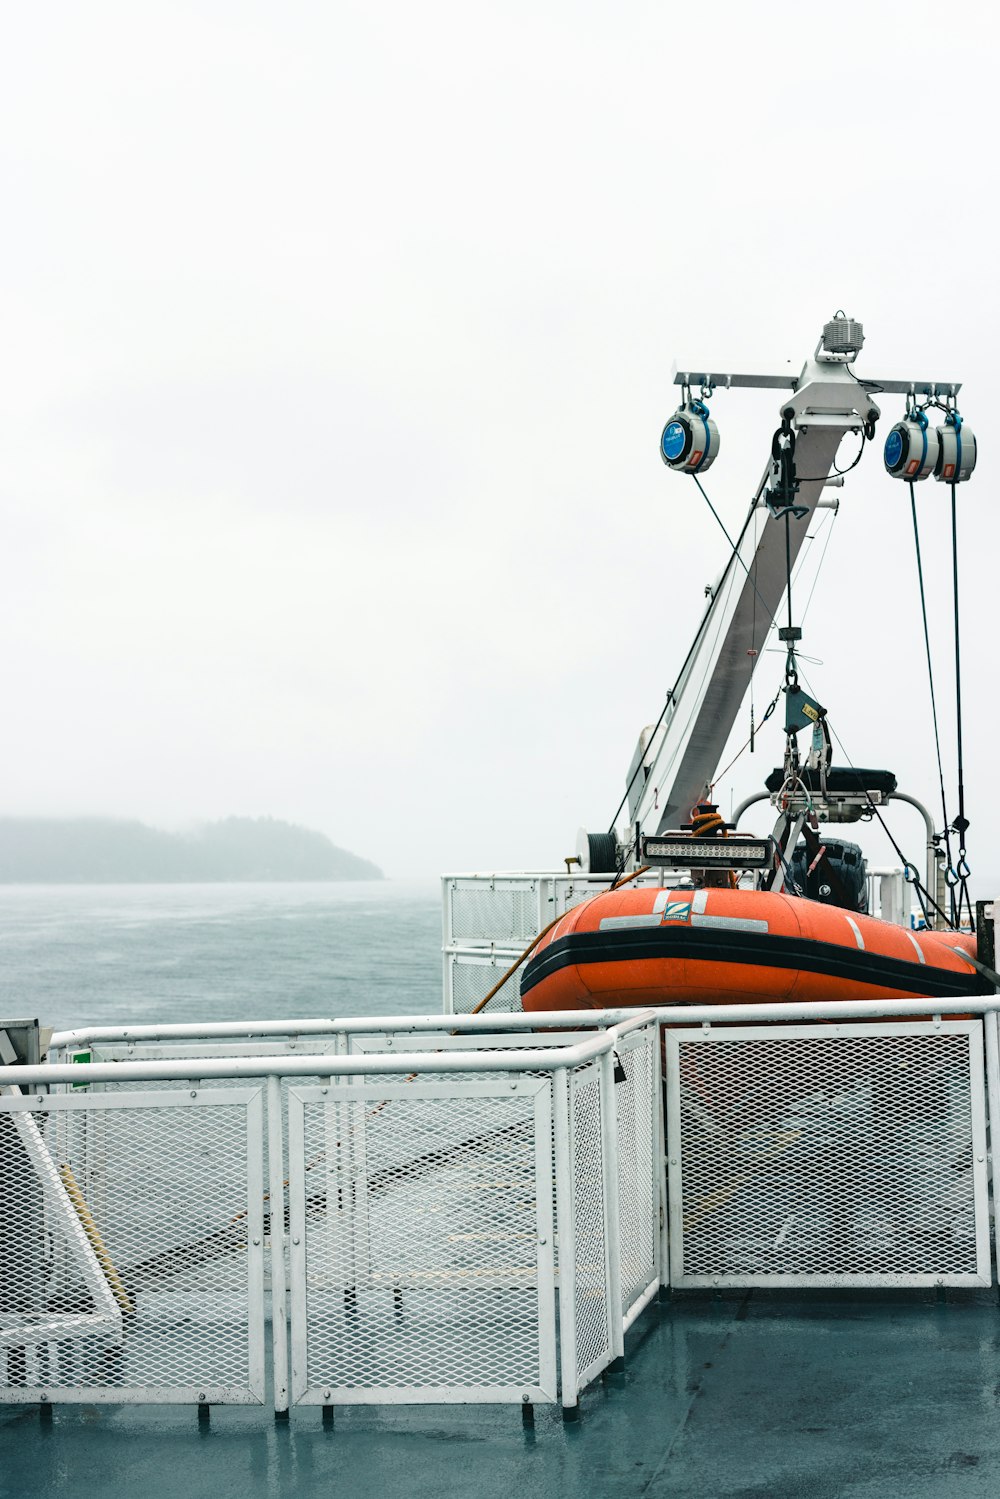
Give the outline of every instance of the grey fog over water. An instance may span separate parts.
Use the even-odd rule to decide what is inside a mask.
[[[440,886],[427,881],[263,885],[0,886],[0,1015],[37,1019],[57,1029],[100,1023],[116,1024],[439,1012],[441,1008]]]
[[[609,827],[640,729],[659,715],[729,546],[691,481],[665,471],[657,440],[678,399],[670,370],[798,371],[836,307],[865,323],[858,376],[962,381],[961,410],[980,441],[978,472],[960,495],[969,856],[977,875],[1000,866],[991,691],[996,583],[997,321],[994,161],[998,8],[979,2],[777,7],[719,0],[705,22],[655,0],[372,3],[56,0],[6,8],[0,67],[0,274],[5,291],[0,377],[0,632],[5,730],[0,814],[119,815],[170,830],[229,816],[271,816],[316,829],[396,877],[449,869],[561,868],[581,826]],[[853,764],[892,768],[905,790],[933,804],[938,783],[907,492],[884,473],[880,446],[904,405],[886,396],[877,439],[811,530],[796,588],[804,618],[807,678]],[[722,444],[705,489],[730,534],[741,523],[769,452],[780,404],[775,390],[719,390],[711,403]],[[948,496],[934,481],[917,486],[948,788],[955,780]],[[761,711],[781,683],[784,653],[772,638],[756,664],[757,752],[735,757],[749,734],[749,701],[734,726],[717,792],[726,810],[758,788],[785,748],[778,714],[761,730]],[[907,857],[922,859],[921,820],[906,808],[892,818]],[[897,859],[875,823],[859,835],[877,864]],[[903,153],[922,192],[896,187]]]

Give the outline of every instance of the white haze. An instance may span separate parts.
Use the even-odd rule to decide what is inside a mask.
[[[657,716],[727,547],[691,483],[663,470],[656,442],[674,403],[671,360],[799,365],[835,307],[864,320],[868,341],[858,372],[960,378],[982,461],[961,497],[970,862],[1000,875],[995,787],[996,409],[995,10],[985,4],[681,5],[612,3],[127,3],[8,7],[0,78],[3,323],[0,343],[3,812],[112,813],[170,826],[235,813],[303,821],[399,876],[457,868],[551,866],[573,850],[577,825],[608,826],[640,726]],[[805,630],[808,674],[854,762],[894,768],[904,788],[933,801],[935,773],[906,490],[883,475],[880,443],[900,404],[886,399],[882,434],[849,481]],[[737,526],[767,454],[777,403],[772,394],[718,394],[723,453],[705,484],[730,527]],[[920,490],[949,784],[954,782],[946,489],[929,482]],[[724,806],[755,789],[782,749],[776,727],[719,786]],[[920,859],[921,826],[909,812],[895,819],[907,853]],[[779,683],[781,656],[762,657],[758,709]]]

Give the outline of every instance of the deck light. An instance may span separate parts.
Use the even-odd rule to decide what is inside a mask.
[[[681,868],[696,868],[710,866],[721,868],[771,868],[773,861],[773,848],[771,839],[736,834],[725,838],[703,838],[678,830],[663,836],[650,836],[642,838],[642,859],[644,863],[660,867]]]

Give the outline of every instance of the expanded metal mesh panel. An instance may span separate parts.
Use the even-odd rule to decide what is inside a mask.
[[[611,881],[611,876],[603,876],[590,880],[578,878],[568,880],[557,878],[551,882],[551,897],[546,899],[543,911],[543,924],[557,916],[563,915],[583,902],[608,889]]]
[[[522,1081],[392,1085],[292,1091],[290,1116],[292,1261],[291,1272],[293,1399],[303,1403],[502,1400],[549,1399],[554,1395],[554,1334],[551,1193],[547,1170],[539,1192],[538,1161],[551,1159],[551,1106],[548,1082]]]
[[[625,1078],[616,1085],[622,1309],[625,1313],[658,1277],[659,1203],[655,1166],[656,1089],[659,1085],[659,1070],[654,1048],[658,1046],[658,1029],[653,1025],[636,1037],[627,1037],[617,1053]]]
[[[537,882],[532,879],[489,882],[474,880],[458,880],[450,884],[450,912],[451,942],[458,944],[472,942],[494,943],[498,945],[526,945],[539,931],[539,899]]]
[[[990,1284],[981,1037],[979,1021],[842,1027],[793,1027],[668,1037],[668,1142],[672,1279],[679,1284]]]
[[[594,1063],[570,1073],[570,1132],[573,1167],[573,1204],[575,1235],[575,1291],[576,1357],[579,1385],[586,1383],[595,1367],[603,1367],[610,1359],[610,1310],[608,1302],[607,1252],[602,1145],[602,1106],[599,1068]],[[566,1270],[561,1258],[560,1275]]]
[[[191,1400],[250,1402],[263,1400],[263,1313],[261,1283],[263,1185],[260,1162],[260,1090],[193,1093],[59,1096],[26,1104],[15,1098],[0,1099],[0,1345],[0,1400]]]
[[[86,1051],[73,1054],[95,1062],[167,1060],[181,1063],[209,1058],[276,1056],[323,1055],[337,1053],[339,1037],[335,1034],[299,1037],[279,1036],[241,1040],[198,1039],[178,1042],[173,1040],[136,1042],[116,1041],[95,1041]],[[146,1089],[157,1086],[149,1081],[131,1085]],[[178,1086],[177,1079],[167,1080],[166,1086]],[[178,1065],[178,1078],[183,1074],[183,1066]]]
[[[519,952],[485,957],[451,954],[445,955],[449,970],[448,977],[452,1013],[469,1014],[517,959]],[[522,970],[518,969],[503,985],[488,1003],[489,1014],[520,1011],[520,977]]]

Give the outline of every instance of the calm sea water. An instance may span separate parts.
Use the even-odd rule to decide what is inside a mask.
[[[396,1013],[438,1013],[441,1009],[440,886],[434,879],[418,882],[84,886],[0,886],[0,1016],[36,1018],[55,1029],[98,1023],[318,1017]]]

